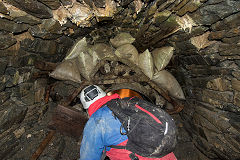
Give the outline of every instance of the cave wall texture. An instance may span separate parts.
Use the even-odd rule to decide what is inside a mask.
[[[185,94],[186,102],[183,111],[179,113],[184,121],[184,126],[190,135],[195,146],[210,159],[222,159],[233,160],[240,159],[240,27],[240,0],[234,0],[147,0],[143,1],[139,0],[63,0],[0,0],[0,122],[0,158],[2,159],[13,156],[21,147],[21,135],[39,121],[48,108],[44,101],[49,81],[47,76],[48,70],[39,72],[36,64],[40,61],[44,61],[56,63],[61,61],[77,39],[87,36],[90,43],[107,42],[119,32],[128,32],[136,39],[134,45],[140,53],[147,49],[151,51],[155,48],[166,46],[174,46],[174,54],[167,68],[176,78],[181,85]]]

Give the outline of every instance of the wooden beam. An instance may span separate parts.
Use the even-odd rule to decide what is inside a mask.
[[[35,152],[32,156],[30,160],[37,160],[38,158],[49,143],[52,139],[54,136],[56,131],[52,130],[51,130],[44,139],[39,146]]]

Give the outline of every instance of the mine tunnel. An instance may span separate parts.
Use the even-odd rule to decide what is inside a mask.
[[[86,111],[82,109],[78,95],[83,86],[90,84],[96,84],[102,87],[108,94],[119,93],[123,89],[145,98],[170,114],[175,121],[177,128],[177,145],[174,152],[178,160],[240,160],[240,0],[234,0],[74,0],[0,0],[0,135],[0,160],[77,160],[80,156],[79,152],[82,130],[86,120]]]

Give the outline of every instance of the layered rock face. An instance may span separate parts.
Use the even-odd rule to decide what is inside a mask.
[[[150,1],[134,0],[7,0],[0,0],[0,131],[0,159],[30,159],[31,154],[36,150],[38,143],[34,143],[28,148],[22,145],[32,142],[32,138],[42,140],[47,133],[43,128],[48,113],[57,103],[73,93],[74,89],[81,87],[81,81],[91,81],[95,78],[102,82],[104,88],[108,90],[109,84],[122,83],[130,84],[138,80],[137,90],[154,99],[157,104],[163,102],[157,100],[167,98],[158,94],[157,87],[170,92],[167,88],[151,85],[155,73],[163,70],[175,77],[182,88],[186,100],[180,99],[180,103],[184,104],[184,108],[179,114],[194,145],[203,156],[198,159],[219,159],[234,160],[240,158],[240,42],[240,1],[234,0],[161,0]],[[49,73],[53,71],[57,65],[61,63],[77,42],[84,37],[89,45],[95,46],[95,49],[104,50],[99,43],[109,44],[116,48],[110,40],[122,32],[128,32],[134,39],[130,44],[136,48],[140,64],[128,65],[122,54],[116,59],[109,59],[103,56],[104,61],[91,78],[86,76],[77,77],[78,82],[58,81],[49,77]],[[78,159],[78,148],[70,155],[64,149],[69,142],[68,138],[54,140],[56,153],[46,152],[42,159],[52,157],[59,160],[66,155],[73,159]],[[171,53],[169,65],[153,66],[157,58],[145,62],[146,68],[142,64],[144,58],[154,56],[155,50],[166,48]],[[136,76],[132,79],[122,81],[117,78],[126,76]],[[137,70],[135,65],[139,66],[142,74],[139,75]],[[46,98],[51,90],[50,101]],[[39,126],[38,130],[32,129]],[[153,72],[148,72],[147,68]],[[24,155],[21,150],[25,150]]]

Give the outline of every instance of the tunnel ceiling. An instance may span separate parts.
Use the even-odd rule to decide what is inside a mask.
[[[151,73],[145,70],[149,65],[133,65],[128,61],[122,60],[125,58],[111,59],[105,59],[103,64],[95,74],[95,81],[82,74],[78,78],[86,84],[91,81],[101,84],[108,90],[121,88],[126,86],[147,96],[158,104],[168,101],[171,108],[178,104],[182,105],[178,109],[179,114],[184,122],[184,127],[188,132],[194,145],[198,149],[201,159],[220,159],[235,160],[240,158],[240,136],[240,116],[240,23],[240,0],[234,0],[106,0],[0,0],[0,116],[0,145],[0,159],[13,157],[14,153],[19,153],[21,138],[30,131],[31,126],[38,122],[48,109],[46,95],[50,96],[52,101],[59,101],[71,95],[75,89],[80,87],[82,83],[71,82],[49,78],[49,74],[70,55],[74,52],[74,47],[78,46],[78,42],[83,42],[92,47],[101,51],[103,42],[108,51],[115,48],[111,40],[121,33],[127,33],[131,36],[128,43],[132,45],[138,56],[143,59],[154,54],[156,49],[164,53],[172,54],[168,64],[163,71],[165,76],[170,74],[179,86],[183,95],[182,99],[170,93],[175,87],[169,90],[163,87],[170,81],[165,81],[164,85],[156,84],[151,78]],[[153,70],[154,72],[163,70],[155,66]],[[114,74],[109,76],[109,72]],[[130,79],[125,77],[130,75]]]

